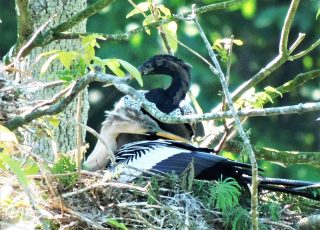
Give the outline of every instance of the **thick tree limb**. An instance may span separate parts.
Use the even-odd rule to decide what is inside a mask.
[[[159,120],[168,123],[183,123],[219,119],[232,118],[232,114],[230,111],[222,112],[214,112],[197,115],[187,115],[179,117],[170,116],[167,114],[163,113],[157,109],[138,92],[133,88],[125,84],[126,80],[107,74],[90,73],[81,78],[74,84],[70,86],[69,91],[64,98],[60,99],[61,96],[66,94],[57,94],[57,96],[49,100],[49,103],[43,103],[41,107],[37,107],[33,110],[13,118],[4,123],[5,126],[12,130],[30,122],[33,120],[46,115],[53,115],[63,111],[76,96],[81,91],[89,84],[94,81],[96,81],[114,84],[117,89],[124,93],[129,95],[140,103],[142,107]],[[240,117],[263,116],[269,116],[289,114],[299,114],[312,111],[320,111],[320,102],[308,103],[289,106],[278,107],[259,109],[246,109],[237,111],[236,114]]]

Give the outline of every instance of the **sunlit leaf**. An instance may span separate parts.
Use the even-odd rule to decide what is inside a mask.
[[[316,15],[316,20],[317,20],[320,14],[320,8],[319,8]]]
[[[138,14],[142,12],[145,12],[149,10],[149,3],[147,2],[141,2],[143,3],[139,3],[135,9],[130,12],[126,15],[126,18],[128,18],[134,15]]]
[[[162,26],[163,30],[163,32],[167,35],[167,39],[170,47],[175,51],[176,51],[178,46],[177,37],[177,23],[175,22],[169,22],[169,23]]]
[[[163,5],[160,5],[156,7],[166,16],[170,16],[171,14],[171,13],[170,9],[169,9]]]
[[[282,93],[275,88],[270,86],[268,86],[263,89],[267,92],[270,92],[278,94],[281,98],[282,97]]]
[[[120,223],[115,219],[108,218],[106,221],[106,223],[113,227],[118,228],[116,229],[127,230],[129,229],[122,223]]]
[[[239,39],[234,39],[233,42],[235,44],[239,46],[241,46],[245,43],[241,40]]]
[[[143,26],[146,26],[154,22],[155,22],[155,20],[152,14],[149,15],[145,18],[143,22]],[[145,29],[146,33],[150,35],[150,29]]]
[[[255,15],[256,11],[256,0],[249,0],[245,1],[242,5],[241,10],[242,14],[245,18],[250,19]]]
[[[57,53],[52,55],[45,61],[45,62],[42,66],[40,70],[41,75],[42,74],[46,72],[49,67],[49,66],[53,60],[55,60],[58,56],[59,54]]]
[[[103,61],[104,65],[105,65],[116,75],[120,77],[124,77],[125,75],[125,74],[120,68],[120,64],[118,60],[116,59],[104,59]]]
[[[25,174],[21,168],[20,163],[16,160],[12,159],[8,154],[2,153],[0,155],[0,160],[4,162],[17,177],[19,181],[22,185],[26,186],[28,185],[28,181]]]
[[[103,40],[107,40],[104,37],[98,34],[90,34],[90,35],[82,37],[81,36],[82,42],[82,46],[85,47],[89,46],[94,47],[98,47],[98,48],[100,47],[97,41],[97,39]]]
[[[70,67],[72,63],[80,54],[76,52],[71,52],[61,51],[58,55],[60,61],[66,69],[70,69]]]
[[[39,168],[37,162],[34,160],[30,158],[28,158],[26,162],[23,165],[23,171],[25,174],[26,175],[33,175],[38,173],[39,172]]]
[[[51,115],[53,116],[49,116],[48,119],[47,119],[49,123],[53,126],[57,128],[59,126],[60,122],[60,121],[57,115]]]
[[[117,59],[119,62],[123,67],[123,68],[129,72],[131,76],[135,78],[138,82],[141,87],[143,87],[143,83],[141,75],[139,71],[134,66],[127,62],[123,60],[119,59]]]

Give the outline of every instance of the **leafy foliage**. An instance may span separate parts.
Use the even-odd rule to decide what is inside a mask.
[[[53,50],[40,54],[36,59],[37,63],[42,57],[48,57],[42,66],[40,73],[44,74],[48,69],[53,61],[57,59],[63,65],[63,69],[56,73],[59,77],[59,79],[68,82],[70,82],[86,74],[87,69],[93,70],[96,65],[100,67],[104,72],[106,69],[106,67],[117,76],[124,78],[125,74],[120,67],[123,67],[132,77],[136,79],[141,86],[143,86],[143,82],[140,74],[138,70],[132,65],[124,60],[112,58],[110,59],[101,59],[96,56],[95,48],[101,48],[97,40],[105,40],[104,37],[97,34],[92,34],[82,38],[82,46],[80,50],[75,51]]]
[[[53,166],[51,170],[53,174],[65,174],[72,173],[76,172],[77,169],[76,164],[68,155],[62,154],[61,154],[58,159]],[[62,186],[66,188],[67,187],[74,185],[77,180],[77,175],[75,174],[71,175],[65,175],[57,177]]]
[[[251,223],[251,219],[249,211],[240,206],[235,206],[231,209],[227,209],[229,210],[227,212],[223,212],[222,214],[226,224],[226,226],[231,226],[231,228],[232,230],[243,229],[250,229]]]
[[[214,46],[213,44],[212,49],[216,51],[220,57],[221,59],[221,61],[226,62],[228,58],[229,54],[229,49],[230,51],[231,45],[233,45],[234,44],[239,46],[243,45],[243,41],[239,39],[236,39],[224,38],[222,39],[216,39],[214,42]]]
[[[207,207],[214,207],[224,212],[235,206],[239,204],[240,189],[241,189],[240,185],[232,178],[227,178],[223,180],[219,180],[214,183],[203,181],[196,181],[193,190],[195,194],[205,201],[203,202],[209,206]]]
[[[262,203],[260,207],[260,211],[265,215],[268,217],[271,217],[271,220],[274,221],[279,221],[281,216],[280,215],[281,208],[279,204],[280,203],[274,202],[270,202],[266,203]]]
[[[127,14],[126,18],[132,17],[133,16],[137,14],[141,14],[145,17],[142,23],[143,26],[146,26],[157,21],[169,18],[172,16],[170,9],[163,5],[155,5],[150,1],[145,1],[147,2],[142,2],[135,6],[135,9],[134,9]],[[178,46],[177,37],[177,29],[178,27],[176,22],[172,21],[168,23],[161,26],[161,31],[165,34],[169,44],[170,48],[174,51],[176,51]],[[151,33],[150,29],[146,28],[148,29],[145,29],[146,33],[150,35]]]

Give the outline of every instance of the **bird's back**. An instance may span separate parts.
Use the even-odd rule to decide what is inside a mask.
[[[143,141],[126,144],[119,149],[116,154],[116,162],[125,164],[143,171],[143,170],[147,170],[165,173],[170,173],[174,172],[178,175],[182,174],[190,165],[192,162],[194,170],[194,176],[198,179],[215,180],[228,177],[232,177],[241,181],[242,174],[250,175],[250,166],[239,162],[229,160],[226,158],[214,155],[211,149],[203,148],[198,148],[192,145],[180,142],[165,140],[156,140],[154,141]],[[127,179],[129,180],[133,179],[142,173],[141,171],[135,172],[130,168],[125,174],[134,174]],[[125,176],[121,178],[124,180]]]

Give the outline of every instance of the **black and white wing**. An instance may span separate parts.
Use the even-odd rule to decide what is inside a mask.
[[[211,149],[202,148],[198,148],[192,145],[180,142],[165,140],[157,140],[153,141],[146,141],[136,142],[125,145],[118,150],[116,154],[116,163],[124,165],[128,165],[130,168],[122,167],[124,171],[124,175],[119,178],[124,181],[134,179],[140,175],[141,171],[150,171],[165,173],[169,173],[174,172],[178,175],[182,174],[192,162],[194,167],[194,172],[195,178],[199,179],[214,180],[219,179],[222,177],[235,177],[240,179],[240,174],[246,173],[250,175],[250,167],[249,165],[233,161],[227,159],[213,154]],[[141,170],[137,171],[131,168],[132,167]]]

